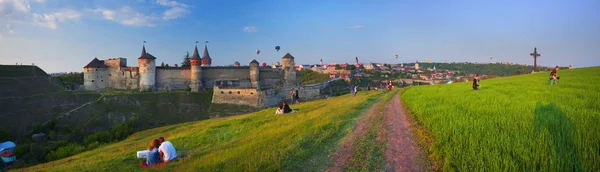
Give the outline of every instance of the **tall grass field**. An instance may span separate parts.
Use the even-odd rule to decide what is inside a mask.
[[[283,115],[275,115],[275,108],[266,109],[255,113],[237,116],[213,119],[203,121],[186,123],[147,130],[135,133],[124,140],[116,143],[102,146],[98,148],[59,160],[19,170],[32,171],[180,171],[295,171],[299,170],[312,171],[322,171],[328,168],[331,162],[329,156],[337,147],[341,139],[349,132],[353,130],[355,122],[363,112],[375,103],[383,93],[374,91],[369,92],[363,91],[355,97],[348,95],[322,100],[291,105],[291,109],[296,109],[300,112]],[[136,159],[136,151],[145,150],[152,140],[163,135],[168,140],[172,142],[177,150],[180,160],[160,166],[151,168],[141,168],[139,163],[145,159]]]
[[[456,83],[448,85],[438,85],[414,87],[406,90],[401,94],[401,98],[416,120],[428,131],[432,141],[429,145],[425,145],[430,154],[430,158],[444,171],[600,171],[600,67],[559,70],[558,85],[550,86],[548,72],[485,80],[480,81],[481,89],[476,91],[472,89],[471,83]]]

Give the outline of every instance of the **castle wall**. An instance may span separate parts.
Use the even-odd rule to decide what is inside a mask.
[[[126,67],[116,68],[110,67],[109,70],[109,88],[115,89],[128,90],[135,90],[139,89],[139,79],[138,68],[136,67]]]
[[[206,88],[211,88],[215,85],[217,81],[226,80],[239,80],[241,83],[245,85],[246,79],[249,85],[251,85],[250,81],[249,72],[249,67],[245,66],[246,67],[202,67],[202,77],[203,87]]]
[[[95,91],[104,89],[108,87],[109,85],[108,68],[84,68],[84,88],[87,90]]]
[[[277,87],[282,85],[283,74],[282,70],[267,68],[268,69],[262,68],[260,70],[259,76],[260,82],[259,80],[260,88],[268,89]]]
[[[213,87],[213,94],[212,103],[229,104],[247,105],[254,107],[262,107],[260,102],[258,101],[259,93],[256,89],[252,88],[233,88],[231,89],[227,88],[223,88]]]
[[[111,67],[117,68],[126,67],[127,62],[126,58],[112,58],[104,60],[104,64]]]
[[[191,80],[191,70],[188,68],[161,68],[159,67],[156,72],[156,86],[157,90],[185,90],[190,89],[189,85]]]

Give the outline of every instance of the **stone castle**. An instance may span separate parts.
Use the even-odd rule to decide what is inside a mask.
[[[287,91],[293,88],[300,90],[299,96],[307,98],[319,95],[319,90],[304,88],[299,84],[300,76],[295,67],[294,57],[288,53],[282,57],[282,65],[280,69],[275,69],[267,67],[260,67],[256,60],[251,61],[248,66],[231,66],[225,67],[211,66],[212,61],[206,45],[201,58],[196,45],[190,61],[190,67],[166,67],[156,66],[156,57],[147,52],[144,45],[138,61],[138,67],[127,66],[127,58],[114,58],[103,60],[94,59],[84,67],[84,89],[90,91],[96,91],[105,89],[128,90],[153,91],[188,90],[194,92],[211,89],[213,90],[213,103],[227,103],[248,105],[258,107],[266,107],[276,105],[289,96]]]

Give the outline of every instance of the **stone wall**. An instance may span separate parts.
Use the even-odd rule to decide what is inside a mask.
[[[157,68],[156,79],[156,86],[157,90],[186,90],[191,88],[189,86],[191,79],[190,80],[191,75],[191,70],[188,68],[163,68],[159,67]]]
[[[126,67],[127,62],[126,58],[112,58],[104,60],[104,64],[111,67],[118,68],[122,67]]]
[[[212,103],[226,104],[230,104],[245,105],[255,107],[262,107],[258,101],[259,93],[256,89],[252,88],[225,88],[213,87],[213,94]]]
[[[84,71],[84,86],[86,90],[90,90],[95,91],[104,89],[108,87],[109,83],[108,79],[109,79],[108,73],[108,68],[85,68]]]
[[[123,67],[119,69],[110,67],[108,76],[109,78],[109,88],[115,89],[128,90],[135,90],[139,89],[139,78],[138,71],[137,67]]]
[[[249,83],[250,78],[249,73],[249,69],[248,65],[243,67],[202,67],[202,76],[203,88],[211,88],[215,85],[216,81],[223,80],[248,80]]]

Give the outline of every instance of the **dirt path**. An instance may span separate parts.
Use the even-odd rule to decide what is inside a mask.
[[[388,146],[385,153],[386,159],[388,163],[386,171],[425,171],[424,165],[426,160],[422,153],[417,146],[417,141],[413,136],[411,125],[408,115],[401,103],[399,97],[399,93],[391,99],[389,104],[386,106],[385,117],[386,125],[389,131],[387,135]]]
[[[356,123],[356,129],[348,136],[343,139],[341,144],[333,155],[332,157],[334,160],[333,165],[325,171],[332,172],[336,172],[345,171],[349,163],[355,155],[357,149],[355,143],[355,142],[369,130],[367,122],[376,115],[378,110],[375,103],[375,105],[369,109],[367,113],[360,118]]]

